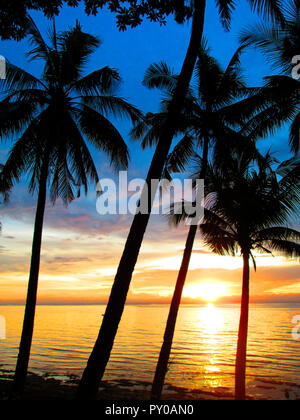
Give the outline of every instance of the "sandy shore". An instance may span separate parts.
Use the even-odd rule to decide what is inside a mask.
[[[70,400],[74,399],[78,378],[72,378],[61,380],[52,377],[40,376],[30,373],[28,377],[26,389],[22,399],[25,400]],[[150,396],[151,384],[146,382],[142,382],[127,380],[122,380],[118,381],[103,381],[99,390],[98,400],[149,400]],[[216,393],[204,392],[200,390],[190,390],[183,388],[166,385],[164,390],[164,394],[162,399],[166,401],[171,400],[228,400],[233,399],[231,394],[224,392]],[[2,371],[0,374],[0,400],[7,400],[12,382],[12,373],[8,371]]]

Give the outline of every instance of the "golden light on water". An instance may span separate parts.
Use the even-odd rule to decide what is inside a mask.
[[[188,285],[184,288],[183,296],[189,298],[195,298],[195,299],[199,298],[203,299],[208,302],[215,302],[219,298],[226,296],[228,296],[228,289],[226,285],[222,283],[216,282],[209,282],[205,283]]]
[[[198,315],[198,321],[201,325],[205,332],[205,335],[210,342],[210,344],[216,341],[218,332],[222,329],[223,323],[222,310],[211,303],[206,306],[200,309]]]
[[[220,375],[221,369],[219,365],[217,352],[219,343],[219,334],[222,330],[224,321],[223,316],[222,309],[216,307],[213,303],[209,303],[206,307],[201,308],[198,313],[198,321],[202,331],[202,343],[206,350],[206,356],[204,365],[205,381],[206,385],[211,388],[215,388],[221,386],[221,382]]]

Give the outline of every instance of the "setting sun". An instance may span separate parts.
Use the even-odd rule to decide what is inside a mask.
[[[189,298],[201,298],[209,302],[214,302],[219,298],[228,295],[227,286],[221,283],[215,282],[207,282],[209,283],[195,284],[189,285],[185,287],[183,292],[183,296]]]

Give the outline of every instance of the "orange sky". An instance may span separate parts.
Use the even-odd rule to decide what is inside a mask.
[[[130,224],[128,218],[116,216],[110,220],[101,218],[95,213],[94,217],[83,212],[79,213],[80,203],[75,207],[67,209],[62,206],[48,206],[45,226],[39,289],[39,303],[91,303],[106,302]],[[178,229],[170,229],[166,221],[154,216],[150,224],[136,269],[129,295],[129,302],[153,303],[158,302],[169,302],[172,294],[182,255],[187,227],[183,226]],[[33,208],[28,207],[28,213],[24,212],[21,220],[12,216],[2,217],[3,227],[0,251],[1,266],[0,271],[0,303],[23,302],[26,295],[32,236]],[[199,237],[191,263],[183,302],[188,303],[199,303],[209,295],[209,285],[221,295],[219,302],[238,302],[241,290],[241,276],[242,258],[220,257],[212,254],[203,248]],[[263,255],[257,257],[258,273],[252,271],[251,294],[253,299],[266,300],[300,300],[300,280],[299,261]]]
[[[60,204],[47,206],[45,224],[39,288],[39,303],[89,303],[106,302],[130,226],[131,218],[117,216],[102,218],[96,212],[95,190],[90,192],[87,198],[83,197],[77,200],[67,209]],[[178,72],[189,37],[188,25],[167,24],[166,30],[155,25],[121,33],[112,24],[111,17],[101,13],[96,19],[100,19],[100,24],[93,27],[104,41],[100,55],[96,54],[91,64],[91,71],[99,66],[98,56],[102,59],[101,66],[108,64],[119,69],[125,81],[122,94],[146,112],[156,110],[160,100],[160,93],[147,90],[140,83],[149,64],[164,59]],[[2,233],[0,237],[0,303],[23,302],[26,296],[35,206],[36,200],[28,195],[26,175],[22,183],[14,188],[9,205],[0,209],[0,221],[2,225]],[[176,280],[187,232],[186,226],[171,230],[165,217],[153,217],[147,232],[129,294],[129,302],[169,302]],[[198,238],[188,277],[184,302],[193,303],[201,302],[201,293],[207,296],[207,284],[212,284],[211,289],[216,289],[227,295],[219,301],[238,302],[241,291],[241,258],[216,257],[203,248]],[[252,298],[263,300],[300,300],[300,273],[298,260],[290,261],[277,257],[261,256],[257,259],[258,273],[252,271],[251,286]],[[206,31],[213,54],[226,66],[238,46],[238,36],[242,27],[256,18],[241,1],[243,20],[237,12],[231,33],[224,33],[216,16],[214,2],[208,2],[208,23]],[[244,58],[245,76],[251,86],[261,82],[262,78],[269,74],[269,67],[258,53],[250,51]],[[154,150],[142,152],[138,143],[128,142],[132,158],[129,178],[145,178]],[[282,131],[274,138],[259,143],[262,151],[268,151],[271,143],[280,160],[287,159],[289,147],[287,131]],[[24,52],[29,46],[25,40],[24,43],[6,44],[7,56],[13,62],[20,65],[29,71],[34,71],[33,64],[24,59]],[[97,152],[95,161],[101,177],[111,177],[111,169],[108,160]],[[119,121],[118,127],[127,139],[130,127]],[[8,144],[0,149],[1,163],[5,161]],[[81,16],[87,29],[91,28],[90,18]],[[78,14],[78,9],[74,9],[74,14],[68,21],[73,24]],[[44,32],[48,22],[40,20]],[[58,19],[61,28],[65,30],[65,22]],[[35,70],[40,72],[39,62]],[[175,36],[177,43],[170,42]]]

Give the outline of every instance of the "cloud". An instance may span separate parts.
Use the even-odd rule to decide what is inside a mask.
[[[50,264],[56,263],[65,264],[73,264],[91,261],[90,258],[86,257],[55,257],[53,258],[45,259],[45,263],[46,262]]]
[[[276,288],[269,290],[266,291],[266,293],[269,293],[277,295],[290,294],[300,294],[300,280],[298,283],[294,283]]]

